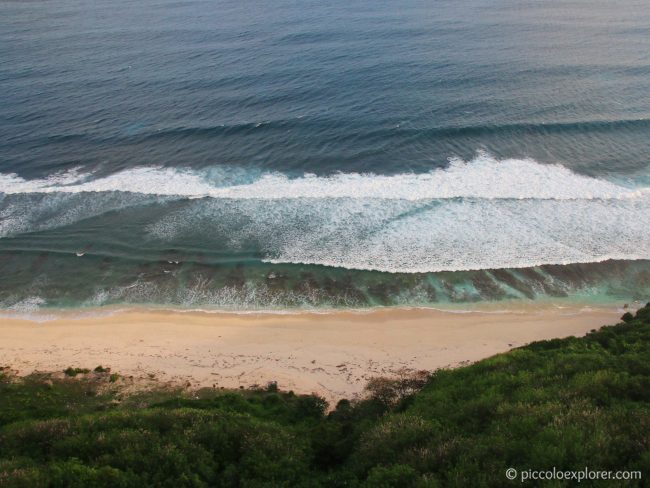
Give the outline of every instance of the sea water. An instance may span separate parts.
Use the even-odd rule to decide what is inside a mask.
[[[0,7],[0,309],[27,312],[49,307],[93,307],[112,304],[143,304],[226,310],[266,310],[360,308],[372,306],[432,306],[515,300],[625,302],[649,298],[650,285],[650,9],[644,1],[411,1],[182,1],[160,0],[93,2],[1,1]]]

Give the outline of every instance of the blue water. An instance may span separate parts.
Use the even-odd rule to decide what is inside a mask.
[[[648,298],[650,283],[650,11],[646,1],[478,1],[333,2],[137,1],[86,2],[0,1],[0,309],[139,303],[234,309],[417,305],[511,299],[561,299],[630,300]]]

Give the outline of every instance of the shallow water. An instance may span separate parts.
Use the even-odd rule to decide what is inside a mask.
[[[66,1],[0,2],[0,308],[22,310],[129,303],[239,310],[453,304],[516,299],[611,301],[647,300],[650,289],[650,12],[641,1],[501,2],[471,1],[341,2],[119,1],[94,3]]]

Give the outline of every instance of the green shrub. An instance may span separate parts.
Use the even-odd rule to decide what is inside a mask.
[[[342,400],[326,416],[327,402],[320,397],[281,392],[274,383],[256,390],[226,391],[208,389],[191,393],[165,390],[146,392],[123,398],[118,384],[106,389],[106,378],[95,375],[77,376],[89,370],[68,368],[73,379],[58,380],[41,375],[18,378],[5,376],[0,383],[0,486],[236,487],[429,487],[446,486],[503,487],[505,469],[557,469],[639,470],[650,474],[650,308],[644,308],[628,321],[590,333],[584,337],[542,341],[454,370],[440,370],[413,383],[403,378],[373,381],[367,398],[355,401]],[[631,481],[626,486],[642,486],[642,481]],[[110,374],[109,381],[116,382],[118,373]]]
[[[90,372],[90,370],[86,368],[76,368],[68,367],[64,372],[66,376],[75,377],[79,374],[86,374]]]
[[[409,488],[417,486],[420,477],[416,470],[409,466],[397,464],[389,467],[379,466],[372,469],[369,474],[367,479],[363,485],[364,488]],[[427,486],[434,486],[432,483]]]
[[[625,312],[621,318],[621,320],[627,323],[631,322],[634,318],[634,316],[629,312]]]

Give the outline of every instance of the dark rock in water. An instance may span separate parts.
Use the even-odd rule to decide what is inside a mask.
[[[159,261],[155,262],[142,264],[137,267],[137,276],[140,280],[158,284],[167,282],[168,283],[175,279],[170,273],[165,272],[170,270],[171,266],[165,261]]]
[[[642,270],[632,276],[632,281],[634,288],[644,289],[650,287],[650,270]]]
[[[578,265],[544,265],[539,268],[557,280],[568,285],[573,289],[579,289],[592,281],[590,275],[585,267]]]
[[[192,264],[190,268],[185,271],[186,274],[190,276],[189,281],[193,277],[197,276],[204,280],[211,280],[217,275],[218,269],[218,265],[208,265],[197,262]]]
[[[523,276],[531,285],[531,286],[539,288],[546,294],[553,297],[566,297],[568,296],[567,292],[556,285],[550,280],[541,274],[536,270],[532,268],[522,268],[517,270],[517,273]]]
[[[437,301],[437,292],[434,286],[429,283],[425,283],[425,289],[427,297],[428,302],[432,303]]]
[[[535,297],[535,293],[532,287],[528,284],[520,280],[512,274],[508,270],[502,269],[497,269],[495,270],[491,270],[490,272],[494,277],[497,280],[505,284],[518,291],[528,298],[533,300]]]
[[[495,281],[485,272],[477,272],[472,279],[472,283],[483,299],[492,300],[496,300],[503,299],[506,295],[505,291],[499,287]]]
[[[111,268],[112,264],[112,259],[109,257],[106,257],[102,258],[98,266],[98,269],[103,272],[107,271]]]
[[[30,268],[30,272],[32,273],[36,273],[40,271],[50,255],[46,252],[40,252],[32,261]]]
[[[271,290],[276,291],[285,290],[287,285],[288,279],[287,275],[283,274],[278,271],[270,271],[265,278],[265,283]]]
[[[441,283],[446,294],[448,299],[451,301],[456,301],[456,293],[454,287],[449,283],[447,281],[441,280]]]
[[[184,282],[184,286],[182,285],[185,290],[193,290],[197,291],[202,290],[208,290],[214,287],[215,284],[213,280],[209,275],[205,275],[200,272],[195,272],[181,277],[179,280],[181,284]],[[171,277],[171,272],[167,275]],[[182,280],[186,277],[186,281]]]
[[[334,269],[321,266],[252,264],[250,260],[216,264],[207,259],[201,264],[194,253],[185,254],[185,260],[171,263],[157,252],[149,259],[141,261],[121,258],[118,254],[108,256],[102,251],[79,259],[72,253],[29,251],[2,251],[0,257],[0,301],[5,307],[12,306],[25,297],[38,296],[48,306],[68,306],[80,303],[167,303],[198,304],[225,308],[246,306],[251,299],[259,300],[263,306],[284,307],[355,307],[373,305],[400,305],[415,306],[440,302],[462,303],[512,298],[569,297],[610,297],[621,303],[636,300],[646,301],[650,290],[650,260],[624,261],[560,266],[550,265],[533,268],[501,269],[427,273],[390,273]],[[180,259],[179,254],[164,256]]]
[[[320,285],[316,279],[313,273],[309,272],[302,272],[299,279],[292,288],[293,291],[299,295],[308,296],[320,290]]]
[[[539,268],[557,280],[567,284],[574,289],[578,289],[585,286],[595,285],[598,281],[624,277],[629,265],[620,261],[613,261],[609,260],[598,263],[579,263],[564,265],[544,265]]]
[[[235,287],[243,287],[245,284],[245,277],[243,267],[244,266],[240,264],[238,264],[233,268],[226,274],[225,281],[226,286]]]
[[[171,249],[167,251],[162,255],[162,259],[165,260],[170,263],[177,264],[178,264],[186,259],[182,256],[181,252],[175,249]]]
[[[4,274],[8,273],[8,270],[4,268],[8,266],[18,261],[18,257],[16,252],[2,252],[0,255],[0,271]]]
[[[400,289],[399,285],[393,282],[393,283],[382,281],[368,287],[368,292],[371,298],[383,305],[390,305],[395,303],[395,298],[399,295]]]
[[[359,305],[367,303],[366,297],[359,289],[354,286],[354,282],[352,277],[350,274],[346,274],[338,279],[327,277],[323,280],[323,288],[327,294],[334,298],[338,302],[342,304],[355,305]]]
[[[441,283],[445,292],[446,292],[447,296],[450,301],[455,303],[472,302],[480,301],[480,296],[470,294],[464,290],[458,290],[449,282],[445,280],[441,280]]]
[[[157,273],[153,271],[154,263],[148,262],[144,262],[142,263],[138,263],[135,267],[135,276],[141,277],[146,279],[148,277]],[[163,261],[160,261],[154,264],[158,268],[163,265]]]
[[[399,274],[390,276],[391,283],[394,283],[398,288],[396,295],[400,296],[399,303],[427,304],[436,302],[438,293],[435,287],[429,280],[431,274],[421,273],[414,274]]]

